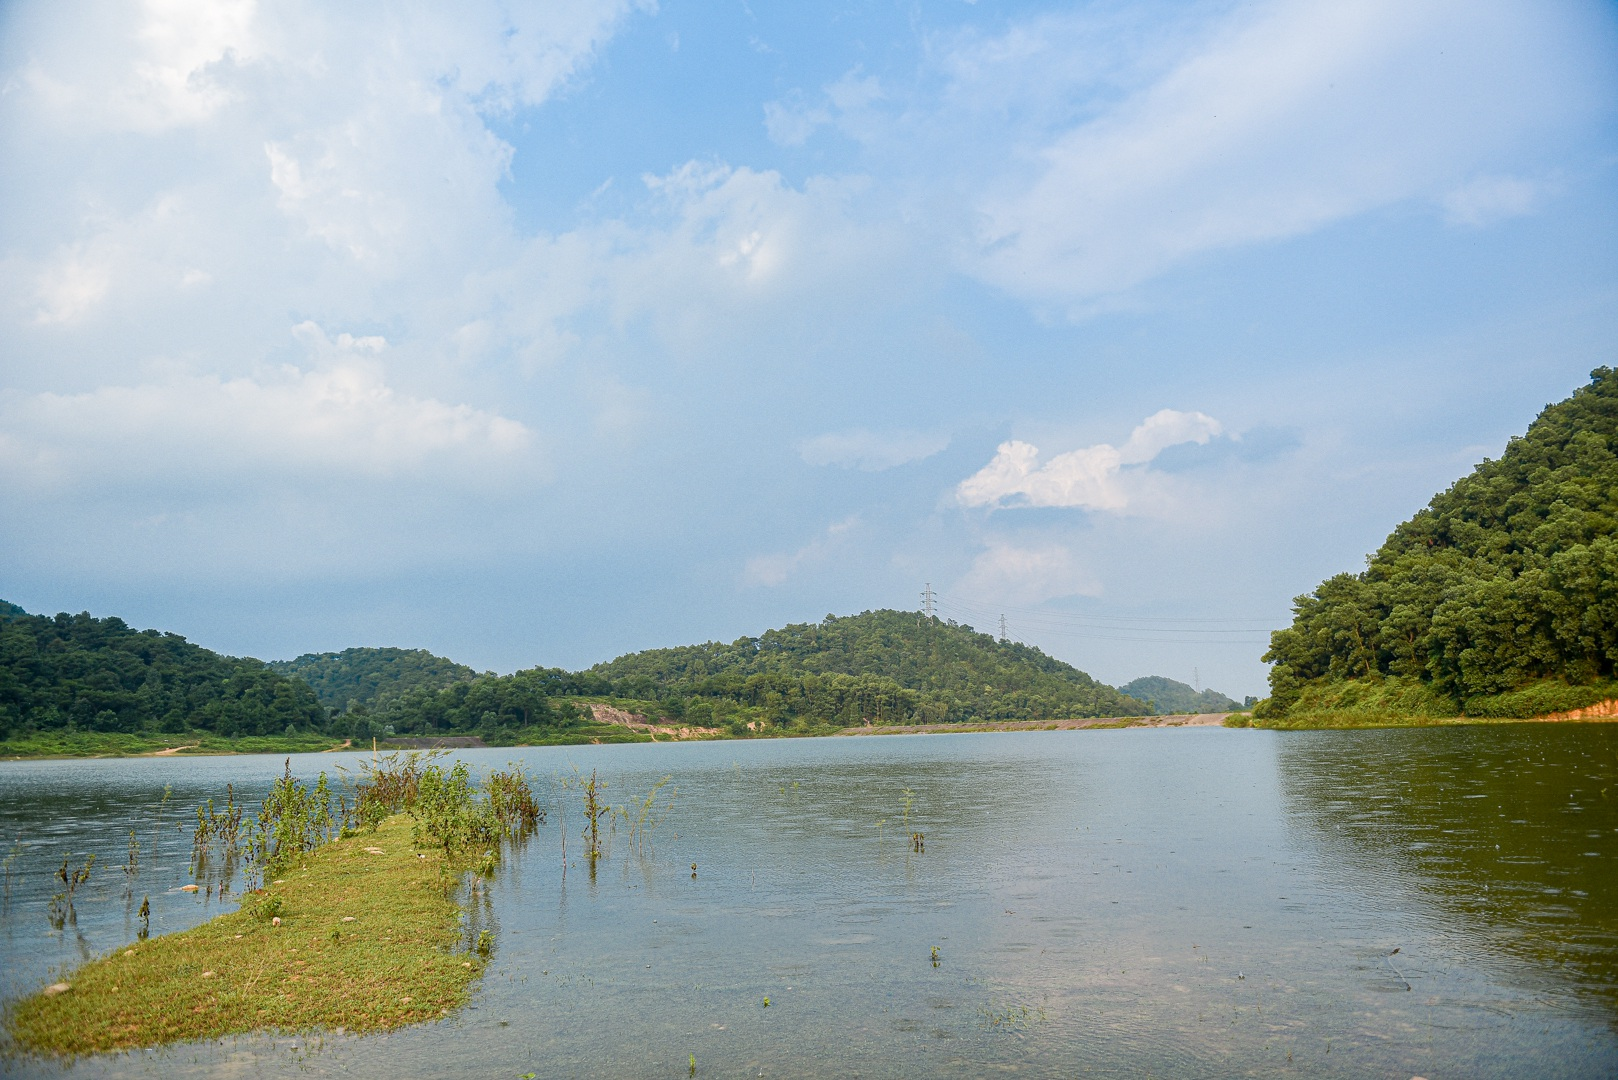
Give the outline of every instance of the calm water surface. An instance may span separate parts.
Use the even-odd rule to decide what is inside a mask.
[[[445,1022],[378,1037],[248,1038],[56,1065],[9,1057],[12,1075],[269,1076],[686,1076],[692,1054],[700,1076],[1045,1076],[1612,1077],[1618,1064],[1618,725],[1514,725],[1408,731],[1282,733],[1215,729],[1053,732],[475,751],[463,755],[478,768],[522,761],[551,802],[548,822],[477,905],[499,930],[495,958],[471,1009]],[[231,783],[255,804],[280,770],[280,759],[242,757],[0,764],[0,847],[8,861],[0,940],[0,992],[11,998],[135,937],[140,897],[151,896],[154,934],[186,927],[216,914],[220,902],[184,893],[195,805]],[[647,856],[631,853],[622,830],[593,876],[579,858],[581,815],[553,779],[598,768],[613,803],[629,803],[666,775],[679,793]],[[96,852],[98,867],[76,903],[77,924],[54,930],[47,915],[57,866]],[[316,754],[291,759],[303,778],[356,759]],[[122,872],[132,827],[143,848],[138,876]],[[562,872],[563,821],[574,861]],[[925,852],[910,850],[909,831],[925,833]]]

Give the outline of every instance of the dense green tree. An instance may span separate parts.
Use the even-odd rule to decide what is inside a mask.
[[[1571,398],[1546,408],[1523,436],[1512,440],[1499,460],[1487,460],[1395,530],[1358,575],[1338,574],[1296,601],[1293,625],[1275,633],[1265,659],[1272,664],[1270,712],[1281,715],[1300,702],[1322,701],[1323,687],[1390,678],[1421,686],[1438,707],[1496,713],[1492,700],[1540,687],[1517,702],[1524,711],[1583,703],[1614,677],[1618,656],[1618,374],[1601,367]]]
[[[111,732],[177,732],[195,728],[227,735],[266,735],[324,727],[328,714],[305,683],[276,674],[259,661],[224,656],[188,642],[176,634],[134,630],[118,618],[97,619],[88,614],[30,615],[14,604],[0,604],[0,738],[33,730],[77,730]]]
[[[479,674],[471,668],[420,649],[410,650],[395,648],[351,648],[344,651],[302,655],[293,660],[271,662],[269,666],[281,674],[299,678],[310,685],[323,705],[342,714],[356,705],[374,710],[388,701],[420,687],[435,689],[475,678]]]

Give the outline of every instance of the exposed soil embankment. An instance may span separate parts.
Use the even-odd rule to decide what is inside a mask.
[[[1181,714],[1159,716],[1083,718],[1056,720],[977,722],[877,726],[869,725],[845,728],[835,734],[842,735],[983,732],[1034,730],[1073,730],[1090,728],[1219,726],[1227,713]]]
[[[1547,714],[1534,719],[1543,721],[1584,720],[1618,720],[1618,699],[1609,699],[1583,708]]]
[[[604,704],[587,704],[586,708],[590,709],[593,721],[624,727],[631,730],[648,733],[655,739],[660,736],[682,740],[712,738],[722,734],[721,729],[691,725],[653,724],[643,716]]]

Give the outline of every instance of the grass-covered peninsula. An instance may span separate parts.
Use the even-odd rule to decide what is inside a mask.
[[[264,1031],[295,1033],[326,1031],[374,1032],[441,1017],[464,1005],[492,950],[492,935],[462,909],[463,882],[497,873],[503,844],[531,833],[542,815],[523,774],[499,771],[475,785],[463,764],[447,769],[419,755],[393,756],[368,769],[352,796],[333,807],[324,775],[314,787],[283,776],[254,818],[199,808],[193,867],[206,867],[211,858],[241,869],[249,887],[238,910],[186,931],[128,943],[7,1008],[6,1025],[17,1050],[42,1055],[70,1056]]]
[[[382,822],[376,831],[325,845],[240,909],[184,932],[134,942],[67,975],[68,981],[28,997],[14,1007],[9,1024],[19,1047],[35,1052],[70,1055],[136,1048],[266,1030],[301,1032],[316,1029],[372,1032],[437,1017],[464,1004],[484,958],[462,946],[459,909],[441,886],[446,857],[441,850],[415,850],[408,817],[399,816]],[[256,913],[274,909],[279,926]]]

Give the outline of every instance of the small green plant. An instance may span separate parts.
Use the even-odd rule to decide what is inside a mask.
[[[939,947],[934,945],[931,949],[931,965],[936,968],[940,966],[940,960]]]
[[[494,942],[494,936],[490,930],[484,929],[479,934],[475,946],[475,951],[481,956],[486,958],[491,955]]]
[[[313,789],[291,777],[288,757],[283,777],[277,781],[265,799],[256,818],[248,845],[249,877],[270,877],[331,838],[336,830],[336,821],[331,812],[329,787],[325,773],[321,772]]]
[[[135,830],[131,829],[129,833],[126,862],[123,867],[126,881],[125,898],[132,897],[132,888],[134,879],[138,876],[139,868],[140,845]]]
[[[262,898],[253,908],[253,916],[260,921],[268,922],[282,913],[284,904],[281,896],[270,895]]]
[[[143,896],[143,902],[137,914],[143,923],[138,933],[139,940],[146,940],[149,935],[149,923],[150,913],[149,896]]]
[[[908,828],[915,792],[910,789],[906,788],[902,790],[903,800],[902,815],[904,823]]]
[[[657,798],[671,778],[666,775],[653,785],[643,800],[635,807],[633,817],[629,808],[621,807],[615,811],[629,827],[629,843],[636,854],[644,856],[651,853],[651,837],[656,828],[671,810],[678,790],[670,786],[667,800],[660,809],[656,807]]]
[[[766,1008],[771,1006],[771,1001],[769,996],[763,996],[762,1006]]]
[[[924,840],[924,834],[920,832],[914,832],[910,834],[911,850],[916,853],[921,853],[925,851]]]
[[[688,1058],[688,1076],[694,1077],[696,1072],[696,1060],[693,1053]]]
[[[53,928],[59,930],[68,924],[76,924],[76,912],[74,908],[74,895],[79,887],[89,880],[96,857],[91,853],[80,868],[69,871],[70,858],[65,859],[55,876],[63,883],[63,892],[56,894],[51,901],[48,917]]]

